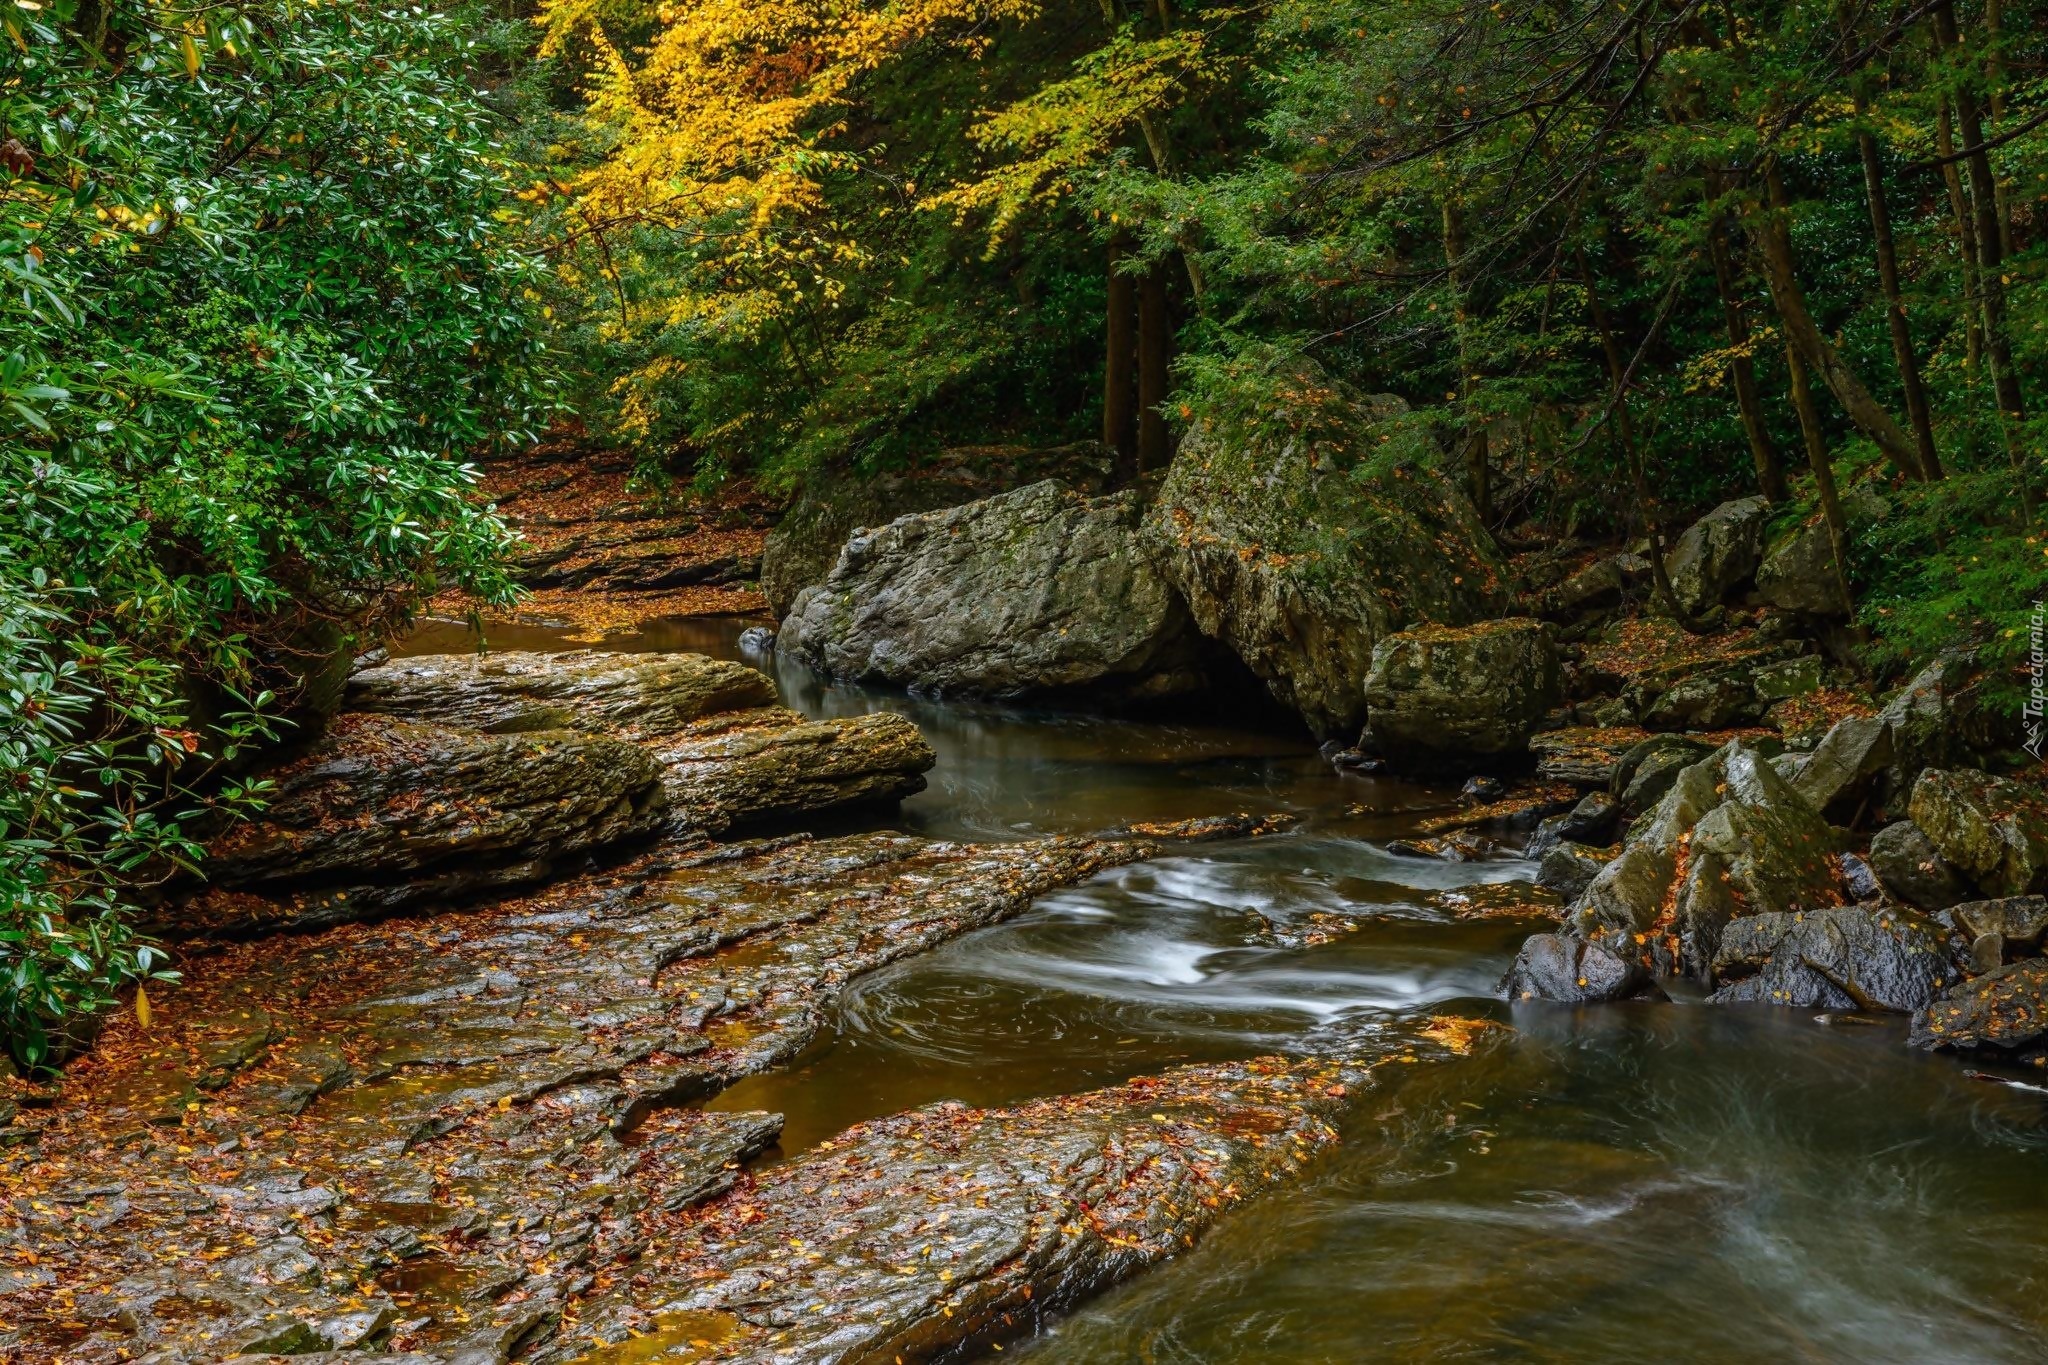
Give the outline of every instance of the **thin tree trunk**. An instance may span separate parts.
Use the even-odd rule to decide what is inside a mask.
[[[1989,106],[1993,122],[2003,120],[2006,111],[2005,92],[2006,78],[2003,60],[1999,48],[2002,31],[2002,0],[1985,0],[1983,19],[1988,42],[1986,68],[1989,79]],[[2008,259],[2014,255],[2010,206],[2010,183],[2004,179],[1995,183],[1997,213],[2002,253]]]
[[[1853,423],[1882,449],[1898,469],[1910,478],[1922,478],[1916,447],[1890,414],[1876,401],[1853,370],[1826,339],[1809,312],[1797,275],[1786,214],[1786,199],[1781,177],[1775,166],[1765,174],[1770,203],[1759,233],[1772,299],[1790,343],[1824,381]]]
[[[1725,217],[1717,217],[1710,229],[1709,248],[1731,348],[1731,370],[1742,424],[1751,452],[1760,490],[1771,503],[1783,502],[1788,495],[1782,461],[1765,424],[1750,351],[1752,335],[1737,287],[1737,278],[1727,237]]]
[[[1838,497],[1831,464],[1806,368],[1796,348],[1788,345],[1787,350],[1791,397],[1800,425],[1828,533],[1837,592],[1846,616],[1853,624],[1855,617],[1855,603],[1847,569],[1847,530]]]
[[[1484,420],[1474,409],[1473,399],[1475,375],[1468,326],[1467,304],[1459,267],[1464,251],[1461,215],[1454,201],[1448,194],[1443,197],[1441,207],[1442,242],[1451,294],[1459,373],[1459,392],[1466,409],[1463,458],[1469,495],[1482,522],[1491,522],[1492,516],[1488,440]]]
[[[1616,430],[1631,483],[1637,509],[1644,521],[1650,542],[1653,597],[1657,603],[1689,632],[1695,629],[1693,622],[1677,602],[1669,577],[1661,526],[1655,514],[1642,458],[1635,439],[1627,393],[1623,385],[1628,372],[1588,262],[1581,252],[1579,262],[1590,311],[1598,333],[1613,392]]]
[[[1163,410],[1169,394],[1172,351],[1172,335],[1165,280],[1157,269],[1140,279],[1138,286],[1139,342],[1137,467],[1140,474],[1168,466],[1172,456],[1170,431]]]
[[[1107,251],[1108,274],[1102,441],[1115,452],[1115,467],[1119,483],[1128,482],[1138,469],[1137,347],[1138,310],[1135,280],[1119,268],[1126,250],[1122,238],[1111,241]]]
[[[1984,130],[1975,93],[1965,83],[1958,86],[1955,97],[1956,129],[1964,144],[1964,164],[1968,174],[1979,265],[1979,295],[1984,317],[1985,351],[2008,450],[2016,465],[2019,461],[2014,428],[2026,416],[2018,377],[2013,368],[2007,331],[2005,290],[2002,275],[2004,261],[1995,183],[1987,152],[1983,149]],[[1944,4],[1935,11],[1936,33],[1946,49],[1959,44],[1952,5]]]
[[[1887,306],[1886,311],[1891,344],[1902,387],[1909,422],[1917,446],[1922,472],[1929,480],[1941,477],[1942,467],[1934,441],[1929,408],[1916,359],[1902,299],[1898,265],[1877,143],[1867,127],[1859,125],[1856,138],[1865,178],[1866,194],[1881,285]],[[1866,101],[1858,94],[1855,103],[1859,118],[1867,113]]]
[[[1936,152],[1942,158],[1941,171],[1955,222],[1963,273],[1966,376],[1973,387],[1982,362],[1983,340],[1978,280],[1979,270],[1974,229],[1956,161],[1952,117],[1948,100],[1943,96],[1937,100]]]

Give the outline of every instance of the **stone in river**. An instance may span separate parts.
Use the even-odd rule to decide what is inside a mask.
[[[709,715],[777,704],[772,681],[753,668],[692,653],[616,653],[580,650],[555,653],[501,652],[410,656],[356,673],[349,681],[346,708],[462,728],[504,733],[568,728],[632,739],[660,738]]]
[[[1373,745],[1406,767],[1440,768],[1473,762],[1509,762],[1525,756],[1535,727],[1558,702],[1561,692],[1560,660],[1553,628],[1547,623],[1525,618],[1485,622],[1467,627],[1427,627],[1390,634],[1375,646],[1364,690]]]
[[[1546,933],[1532,936],[1524,944],[1500,987],[1511,1002],[1539,1000],[1561,1003],[1586,1003],[1621,999],[1642,990],[1648,979],[1632,962],[1601,945],[1575,935]]]
[[[1818,1009],[1908,1012],[1923,1009],[1958,978],[1961,972],[1946,929],[1921,915],[1894,907],[1853,906],[1802,914],[1768,913],[1737,918],[1723,930],[1711,967],[1719,989],[1710,997],[1711,1003],[1759,1003]]]
[[[1934,1049],[1992,1049],[2037,1056],[2048,1043],[2048,958],[2032,958],[2004,965],[1957,986],[1916,1016],[1909,1040],[1916,1046]]]
[[[802,590],[782,624],[777,651],[834,678],[945,695],[1125,703],[1193,696],[1206,688],[1208,653],[1179,594],[1161,574],[1136,533],[1142,506],[1132,493],[1090,499],[1050,479],[1004,495],[934,512],[908,515],[851,539],[825,582]]]
[[[1967,884],[1920,828],[1909,820],[1900,820],[1884,827],[1873,836],[1867,861],[1885,890],[1895,898],[1929,912],[1941,911],[1970,896]]]

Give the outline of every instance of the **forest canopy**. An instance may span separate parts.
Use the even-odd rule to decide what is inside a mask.
[[[583,439],[631,449],[648,484],[754,482],[782,494],[825,471],[871,476],[958,446],[1104,441],[1126,480],[1154,474],[1190,439],[1347,439],[1346,415],[1377,394],[1402,398],[1427,438],[1399,449],[1455,476],[1504,545],[1568,535],[1643,543],[1659,566],[1666,533],[1725,497],[1763,495],[1781,523],[1824,521],[1855,655],[1875,679],[1960,643],[2017,659],[2048,574],[2037,526],[2048,434],[2048,15],[2037,0],[1560,0],[891,0],[540,0],[532,7],[249,0],[204,5],[8,0],[0,81],[0,666],[4,1025],[33,1059],[52,1028],[161,966],[131,923],[161,883],[194,867],[203,835],[263,801],[245,757],[318,710],[356,644],[375,641],[445,586],[506,602],[508,529],[474,487],[478,456],[525,443],[568,412]],[[1871,495],[1891,514],[1853,522],[1843,507]]]

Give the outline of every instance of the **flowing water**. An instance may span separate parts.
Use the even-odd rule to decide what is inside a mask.
[[[1947,1362],[2048,1360],[2048,1089],[1993,1083],[1953,1060],[1907,1052],[1899,1022],[1822,1021],[1804,1012],[1678,1004],[1511,1008],[1491,992],[1532,921],[1479,914],[1532,870],[1518,859],[1459,865],[1395,857],[1382,848],[1446,795],[1392,782],[1334,775],[1299,734],[1028,713],[828,687],[796,669],[756,660],[776,673],[788,703],[816,717],[892,708],[915,719],[940,754],[927,791],[904,803],[897,825],[932,837],[999,839],[1240,811],[1294,811],[1303,823],[1283,836],[1189,848],[1044,897],[1026,914],[854,982],[827,1034],[787,1069],[740,1083],[715,1106],[784,1112],[783,1160],[856,1121],[945,1098],[992,1105],[1092,1087],[1186,1061],[1332,1049],[1387,1024],[1443,1013],[1509,1024],[1456,1064],[1417,1068],[1362,1098],[1338,1152],[1298,1185],[1251,1201],[1186,1256],[1074,1310],[1005,1354],[1051,1362],[1658,1361]],[[688,649],[733,658],[742,621],[663,622],[602,642],[609,649]],[[495,648],[563,648],[563,632],[528,626],[492,632]],[[428,625],[409,652],[474,646],[459,626]]]

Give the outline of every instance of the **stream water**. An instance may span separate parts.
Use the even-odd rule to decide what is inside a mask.
[[[1445,795],[1389,781],[1335,775],[1302,735],[1019,712],[828,687],[802,671],[754,660],[774,672],[789,704],[815,717],[889,708],[912,716],[940,754],[928,787],[892,823],[932,837],[1000,839],[1248,810],[1297,812],[1303,823],[1285,835],[1184,850],[1044,897],[1026,914],[854,982],[821,1040],[786,1069],[736,1085],[715,1106],[784,1112],[783,1160],[856,1121],[945,1098],[994,1105],[1100,1085],[1189,1060],[1336,1049],[1362,1032],[1441,1011],[1510,1025],[1456,1064],[1417,1068],[1361,1099],[1337,1154],[1292,1188],[1252,1200],[1186,1256],[1074,1310],[1005,1354],[1049,1362],[1662,1361],[1943,1362],[2048,1360],[2048,1089],[1989,1083],[1955,1061],[1906,1051],[1902,1023],[1823,1022],[1804,1012],[1678,1004],[1510,1008],[1491,991],[1532,922],[1472,915],[1490,884],[1526,880],[1529,863],[1448,864],[1393,856],[1382,848]],[[736,659],[741,620],[660,622],[601,642],[614,649],[686,649]],[[564,649],[564,631],[514,626],[491,631],[491,648]],[[429,623],[406,652],[475,647],[461,626]],[[1334,915],[1363,926],[1332,937],[1310,932]]]

